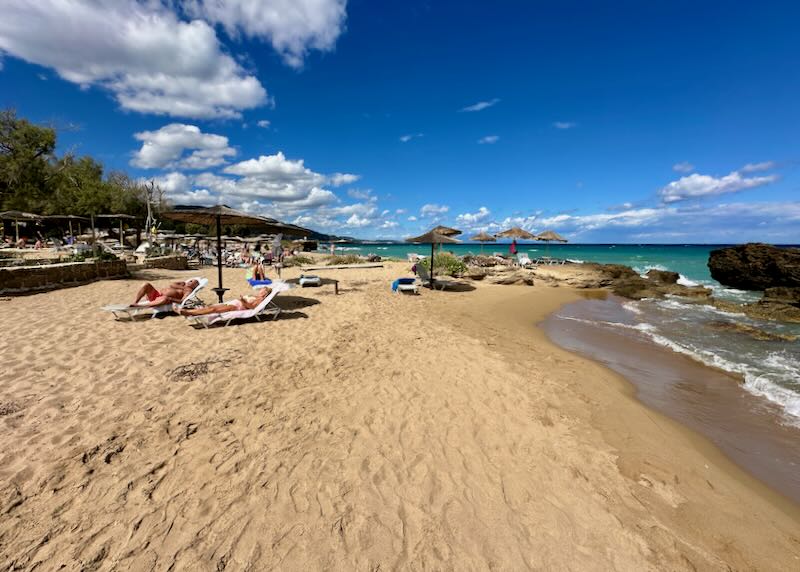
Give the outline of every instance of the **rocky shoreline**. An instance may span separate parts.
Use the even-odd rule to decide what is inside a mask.
[[[678,283],[679,273],[652,269],[644,277],[628,266],[617,264],[584,263],[526,268],[515,265],[512,260],[494,256],[469,256],[463,258],[467,268],[461,277],[470,279],[505,285],[532,285],[538,281],[554,286],[562,284],[581,289],[606,289],[621,297],[635,300],[676,296],[712,305],[724,311],[743,314],[756,319],[800,323],[800,250],[748,244],[712,252],[709,264],[713,277],[725,285],[736,288],[755,285],[764,286],[762,299],[756,302],[743,304],[715,298],[712,289],[701,286],[687,286]],[[771,272],[775,279],[768,278]]]

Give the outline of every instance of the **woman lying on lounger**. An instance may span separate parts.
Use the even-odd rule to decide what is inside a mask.
[[[271,287],[260,288],[256,296],[242,296],[235,300],[219,304],[215,304],[200,308],[191,309],[179,308],[177,304],[173,305],[174,311],[185,316],[195,316],[253,309],[257,307],[271,292]]]

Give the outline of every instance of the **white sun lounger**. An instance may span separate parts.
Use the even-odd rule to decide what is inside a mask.
[[[530,267],[535,265],[527,254],[522,253],[517,255],[517,261],[520,266],[524,268]]]
[[[100,309],[113,313],[117,320],[126,319],[131,320],[139,315],[150,313],[152,318],[161,313],[169,312],[173,312],[174,308],[172,304],[166,304],[158,306],[142,306],[123,304],[106,305]],[[207,278],[197,277],[193,279],[198,281],[198,285],[189,295],[184,298],[178,306],[179,309],[185,308],[186,304],[197,300],[198,293],[209,283]]]
[[[275,320],[281,312],[281,308],[275,304],[273,300],[275,296],[281,292],[289,290],[291,286],[285,282],[279,281],[273,281],[270,287],[271,291],[267,296],[256,308],[244,310],[240,310],[196,316],[187,316],[187,318],[192,325],[198,327],[208,327],[217,323],[224,323],[225,327],[235,320],[254,318],[260,321],[263,316],[272,316]]]

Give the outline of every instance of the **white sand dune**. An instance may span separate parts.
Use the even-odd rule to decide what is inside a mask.
[[[693,570],[735,569],[788,570],[800,564],[798,511],[741,473],[703,441],[633,401],[615,376],[598,366],[553,347],[533,327],[534,321],[577,295],[566,288],[479,286],[475,292],[444,293],[424,291],[420,297],[392,295],[388,284],[408,266],[395,263],[384,269],[330,271],[342,281],[338,297],[331,287],[293,290],[275,299],[285,312],[277,321],[195,331],[180,317],[119,323],[98,307],[131,298],[137,281],[106,281],[69,289],[0,301],[4,334],[0,340],[0,568],[30,570]],[[245,293],[244,270],[225,270],[234,294]],[[148,275],[162,280],[191,275],[167,271]]]

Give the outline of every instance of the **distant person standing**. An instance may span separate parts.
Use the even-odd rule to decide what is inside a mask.
[[[516,239],[513,239],[512,242],[509,247],[509,251],[511,255],[516,255],[517,253],[517,244]]]
[[[334,243],[332,242],[331,241],[330,248],[330,255],[333,256],[335,255],[335,250],[336,248]]]

